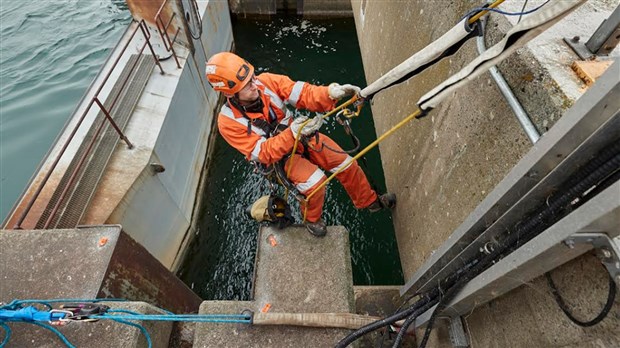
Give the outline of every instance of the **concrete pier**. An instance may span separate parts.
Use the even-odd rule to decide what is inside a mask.
[[[354,313],[352,276],[351,270],[348,231],[342,227],[329,227],[325,238],[317,238],[309,234],[304,227],[291,227],[281,230],[265,227],[261,227],[255,269],[254,300],[245,302],[225,301],[204,301],[200,308],[201,314],[228,313],[240,313],[246,309],[253,312],[286,313]],[[196,327],[194,347],[332,347],[350,332],[344,329],[306,328],[287,326],[264,326],[209,324],[199,323]]]

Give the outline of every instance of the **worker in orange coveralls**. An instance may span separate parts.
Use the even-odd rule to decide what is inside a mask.
[[[213,55],[206,64],[206,76],[213,89],[220,92],[227,98],[227,102],[222,106],[217,120],[219,132],[228,143],[239,151],[249,160],[269,166],[281,161],[286,161],[285,172],[289,171],[287,159],[293,149],[295,138],[307,117],[301,116],[293,119],[293,113],[287,109],[285,103],[297,109],[304,109],[314,112],[325,112],[334,108],[337,101],[346,96],[352,96],[360,91],[359,87],[347,84],[343,85],[333,83],[328,86],[317,86],[301,81],[294,82],[287,76],[264,72],[256,77],[253,65],[233,53],[225,52]],[[323,171],[335,172],[346,164],[347,168],[336,176],[344,187],[357,209],[366,208],[373,212],[386,208],[392,208],[395,204],[395,194],[378,195],[371,187],[364,173],[356,162],[348,163],[351,157],[346,154],[329,150],[327,147],[343,152],[341,148],[331,139],[324,134],[318,133],[318,142],[315,143],[316,134],[323,122],[321,115],[316,115],[301,131],[301,135],[307,139],[312,136],[312,141],[300,141],[288,178],[302,195],[308,195],[327,179]],[[326,226],[321,217],[325,191],[324,186],[307,202],[306,227],[311,234],[320,237],[326,235]],[[306,208],[302,203],[302,210]]]

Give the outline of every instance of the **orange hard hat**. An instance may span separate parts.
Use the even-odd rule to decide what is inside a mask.
[[[254,74],[254,67],[249,63],[235,54],[228,52],[222,52],[216,54],[209,59],[206,66],[206,76],[208,81],[215,90],[221,92],[232,95],[238,93],[252,78]]]

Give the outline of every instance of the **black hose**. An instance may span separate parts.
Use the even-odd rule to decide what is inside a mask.
[[[563,215],[554,217],[550,222],[549,217],[568,204],[577,196],[580,196],[594,185],[600,182],[606,178],[620,167],[620,154],[616,153],[613,157],[609,156],[605,156],[608,160],[604,163],[600,164],[600,157],[595,157],[592,162],[596,162],[601,165],[587,175],[582,172],[586,171],[590,171],[592,167],[589,163],[580,170],[576,175],[582,179],[581,181],[569,189],[559,197],[551,199],[548,206],[516,231],[510,234],[503,244],[507,246],[504,250],[497,249],[477,263],[471,262],[465,265],[467,268],[471,267],[471,270],[466,271],[467,275],[459,279],[455,283],[448,285],[449,289],[440,301],[427,325],[420,347],[424,347],[428,338],[434,320],[435,314],[440,312],[443,306],[449,302],[467,282],[479,274],[494,262],[498,261],[502,256],[506,254],[506,250],[514,250],[519,246],[530,240],[542,230],[560,219]],[[613,286],[614,298],[615,296],[615,283]],[[612,148],[618,148],[618,146],[612,146]],[[575,182],[571,180],[567,182]]]
[[[364,335],[378,329],[394,323],[399,320],[413,315],[418,316],[434,306],[430,298],[426,298],[416,302],[408,308],[389,317],[376,321],[361,328],[353,332],[341,340],[335,347],[338,348],[343,348],[347,346]]]
[[[417,317],[417,316],[412,315],[408,317],[400,328],[400,330],[397,335],[393,344],[392,348],[397,348],[401,345],[407,330],[415,321]]]
[[[607,300],[602,310],[594,319],[587,321],[582,321],[576,318],[575,317],[566,304],[551,276],[551,275],[548,271],[545,275],[552,293],[559,307],[572,322],[581,327],[590,327],[595,325],[602,321],[609,314],[614,303],[617,291],[616,285],[612,277],[609,275],[609,288]]]
[[[412,320],[436,304],[437,306],[428,322],[420,347],[425,347],[436,317],[467,283],[510,252],[532,239],[542,231],[563,217],[574,199],[582,196],[595,185],[614,177],[620,166],[620,146],[614,144],[596,156],[567,180],[561,188],[566,188],[569,184],[573,184],[558,196],[552,197],[543,205],[543,209],[524,218],[527,222],[523,225],[519,226],[500,243],[505,248],[497,248],[487,254],[464,263],[463,268],[447,277],[443,280],[423,298],[404,310],[387,318],[372,323],[350,334],[337,344],[336,348],[343,348],[365,334],[404,318],[408,318],[407,321]],[[586,198],[581,204],[592,196],[586,194]],[[445,291],[439,299],[441,288]],[[614,283],[613,288],[614,299],[616,290]]]

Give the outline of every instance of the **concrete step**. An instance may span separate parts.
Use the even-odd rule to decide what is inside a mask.
[[[124,298],[135,302],[106,303],[110,308],[125,309],[141,313],[159,313],[156,308],[141,301],[149,302],[177,313],[195,312],[201,301],[195,294],[142,247],[123,232],[120,226],[111,225],[59,230],[0,230],[0,302],[35,299],[47,300],[60,299]],[[146,347],[146,341],[137,328],[107,320],[94,323],[71,323],[59,329],[76,347],[120,347],[125,348]],[[15,323],[10,325],[13,332],[8,347],[64,347],[63,343],[53,334],[32,324]],[[172,323],[167,322],[150,322],[145,325],[151,335],[155,346],[167,348]],[[0,342],[4,337],[4,332],[0,328]]]
[[[294,226],[281,230],[265,227],[260,228],[252,301],[204,301],[200,308],[200,314],[237,314],[243,311],[278,313],[354,313],[353,289],[348,232],[344,227],[329,227],[326,238],[318,238],[311,235],[302,226]],[[221,324],[199,323],[196,327],[194,347],[332,347],[351,331],[343,329],[309,328],[286,326],[252,326],[245,324]]]

